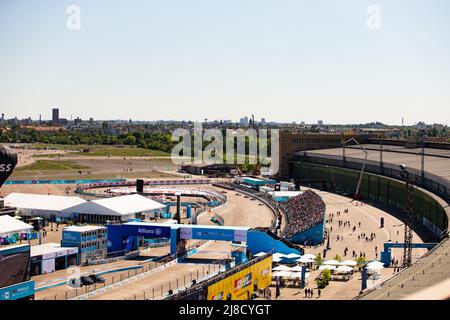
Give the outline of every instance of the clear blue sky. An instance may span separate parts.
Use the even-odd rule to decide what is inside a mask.
[[[162,119],[234,119],[254,113],[257,120],[264,116],[267,120],[337,123],[360,123],[374,121],[399,125],[403,116],[407,125],[420,121],[450,124],[450,1],[446,0],[216,0],[38,0],[0,0],[0,110],[8,118],[16,116],[49,119],[52,107],[59,106],[61,117],[76,118],[153,120]],[[81,30],[71,31],[66,28],[66,7],[76,3],[81,9]],[[381,10],[381,31],[371,31],[366,28],[367,6],[377,4]]]

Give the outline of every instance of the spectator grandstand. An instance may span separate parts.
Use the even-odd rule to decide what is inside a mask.
[[[290,199],[286,202],[281,204],[286,214],[288,222],[284,231],[284,238],[289,239],[300,233],[308,230],[322,223],[324,218],[325,204],[319,195],[310,190],[306,190],[305,192]]]

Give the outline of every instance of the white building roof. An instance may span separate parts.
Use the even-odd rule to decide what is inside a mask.
[[[36,194],[16,193],[12,193],[4,198],[5,206],[16,207],[22,209],[40,210],[55,211],[61,211],[67,208],[86,202],[87,201],[79,197],[69,196],[64,196],[46,195]]]
[[[78,248],[76,247],[61,247],[60,244],[54,243],[46,243],[48,244],[44,244],[31,246],[30,255],[31,257],[40,256],[48,256],[50,257],[55,256],[53,257],[64,256],[70,254],[72,254],[78,252]]]
[[[138,194],[131,195],[128,195],[96,200],[88,201],[79,205],[64,210],[64,212],[83,214],[110,215],[119,216],[143,212],[165,208],[165,205]]]
[[[273,191],[272,194],[273,197],[294,197],[298,195],[303,193],[303,191]]]
[[[2,215],[4,216],[0,216],[0,234],[5,234],[29,230],[34,228],[32,226],[19,220],[8,215]]]
[[[78,232],[85,232],[94,231],[102,229],[106,229],[106,227],[98,226],[94,226],[88,225],[86,226],[71,226],[65,227],[64,226],[63,231]]]

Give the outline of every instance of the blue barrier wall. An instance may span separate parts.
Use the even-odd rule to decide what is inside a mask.
[[[319,244],[323,242],[324,228],[324,224],[322,223],[305,231],[299,233],[295,235],[289,239],[290,242],[298,244],[302,244],[306,241],[307,241],[313,244]]]
[[[0,301],[5,300],[16,300],[28,297],[29,296],[34,295],[35,291],[35,285],[33,280],[32,280],[20,283],[6,287],[0,288]]]
[[[125,179],[90,179],[85,180],[81,179],[82,180],[11,180],[7,181],[4,183],[5,185],[26,184],[81,184],[102,183],[112,183],[128,181]]]
[[[286,254],[294,253],[297,254],[302,254],[300,251],[290,247],[281,241],[274,238],[265,232],[256,230],[249,230],[247,234],[247,246],[250,251],[254,254],[261,252],[276,252]]]

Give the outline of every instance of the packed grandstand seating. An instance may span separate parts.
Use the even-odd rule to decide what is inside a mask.
[[[319,195],[310,190],[306,190],[306,191],[290,199],[282,205],[286,213],[288,222],[284,232],[284,237],[288,239],[299,233],[307,230],[323,222],[325,206],[325,204]]]

